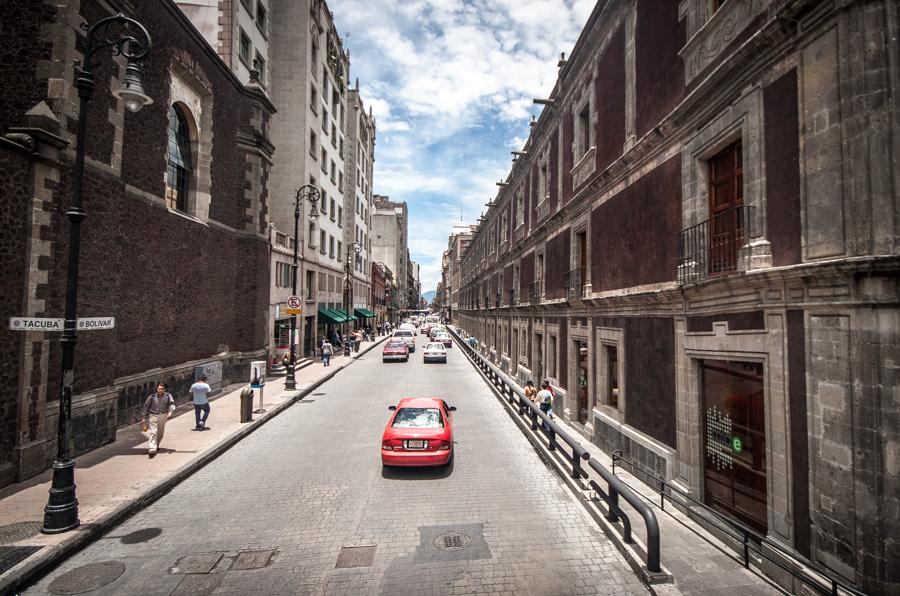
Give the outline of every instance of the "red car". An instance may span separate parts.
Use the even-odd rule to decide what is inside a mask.
[[[381,452],[383,466],[437,466],[450,464],[453,456],[452,412],[456,411],[455,407],[449,406],[445,400],[438,398],[403,398],[398,405],[388,407],[393,413],[383,432]]]
[[[388,341],[383,349],[383,362],[387,362],[393,360],[400,360],[405,362],[409,360],[409,348],[405,342]]]

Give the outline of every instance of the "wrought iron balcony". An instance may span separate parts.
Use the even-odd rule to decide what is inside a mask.
[[[753,206],[744,205],[722,211],[705,221],[685,229],[678,234],[678,252],[677,277],[680,284],[695,283],[714,276],[728,274],[738,270],[739,258],[741,249],[747,246],[751,238],[755,237],[753,227]]]
[[[497,291],[495,299],[495,305],[494,303],[495,308],[499,308],[501,304],[501,292]]]
[[[515,289],[510,289],[508,292],[508,306],[515,306],[517,303],[517,293]]]
[[[580,267],[566,272],[565,277],[565,285],[568,299],[581,299],[583,296],[583,285],[581,271]]]
[[[534,282],[530,284],[530,304],[535,305],[540,304],[541,300],[541,293],[540,282]]]

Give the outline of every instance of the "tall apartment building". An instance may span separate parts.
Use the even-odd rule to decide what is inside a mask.
[[[459,223],[452,228],[448,241],[448,248],[442,260],[442,279],[444,296],[443,300],[444,316],[451,321],[459,306],[460,286],[460,266],[462,262],[462,258],[468,249],[474,234],[477,230],[478,226]]]
[[[357,79],[355,87],[350,89],[348,99],[348,140],[346,160],[347,170],[345,189],[345,204],[344,245],[350,247],[355,243],[361,248],[357,254],[354,248],[352,272],[350,307],[355,311],[361,309],[359,315],[366,315],[374,310],[371,301],[371,280],[372,266],[370,229],[374,203],[374,197],[372,189],[374,167],[375,121],[370,109],[367,114],[359,92],[359,83]]]
[[[323,0],[270,0],[272,15],[271,37],[272,71],[271,97],[278,110],[271,123],[272,139],[277,149],[270,184],[271,203],[270,220],[279,231],[293,231],[297,191],[310,184],[319,190],[316,221],[310,217],[313,207],[307,200],[300,206],[299,245],[301,260],[298,272],[298,290],[304,301],[303,313],[298,319],[298,334],[295,339],[304,355],[313,355],[318,341],[335,326],[346,322],[353,309],[344,303],[344,293],[346,253],[344,233],[345,221],[346,156],[348,143],[349,91],[347,84],[349,60],[328,7]],[[283,312],[282,305],[276,305],[277,312]]]
[[[244,85],[251,81],[251,69],[256,71],[261,88],[267,93],[271,77],[269,65],[270,13],[269,7],[271,0],[175,0],[182,11]]]
[[[900,456],[900,412],[896,396],[900,350],[900,220],[898,216],[900,68],[896,1],[705,1],[611,0],[597,3],[525,144],[462,260],[460,325],[481,340],[483,350],[518,380],[550,378],[559,391],[554,410],[605,450],[620,449],[626,461],[759,534],[764,548],[778,548],[869,594],[900,592]]]
[[[394,274],[394,283],[393,290],[398,299],[400,311],[408,308],[408,297],[409,287],[407,230],[408,222],[408,212],[406,202],[391,202],[388,196],[374,195],[374,204],[375,210],[372,221],[373,234],[372,243],[372,259],[377,262],[384,262]]]

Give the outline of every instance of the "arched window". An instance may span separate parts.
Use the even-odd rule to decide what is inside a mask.
[[[186,117],[178,106],[171,105],[169,111],[166,188],[166,206],[186,213],[190,178],[192,170],[190,135]]]

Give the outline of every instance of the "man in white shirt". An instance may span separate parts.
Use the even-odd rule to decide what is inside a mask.
[[[551,408],[552,408],[553,395],[549,388],[549,384],[546,380],[541,383],[541,390],[537,393],[536,400],[539,406],[540,410],[552,418]],[[541,423],[545,430],[549,429],[545,423]]]
[[[207,375],[202,375],[197,382],[192,385],[189,390],[192,395],[192,402],[194,406],[196,423],[195,430],[201,431],[206,429],[206,421],[210,412],[210,407],[208,398],[211,388],[207,382]]]

